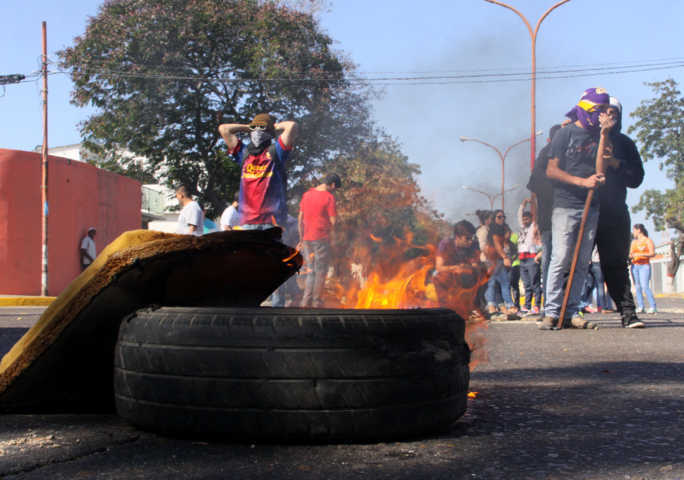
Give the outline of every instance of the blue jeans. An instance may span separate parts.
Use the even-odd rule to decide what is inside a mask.
[[[293,275],[281,285],[272,293],[271,298],[271,307],[286,307],[286,295],[288,294],[292,297],[296,296],[298,289],[296,282],[296,277]]]
[[[545,291],[547,296],[545,300],[545,315],[554,318],[559,318],[565,291],[566,276],[569,272],[577,241],[583,209],[554,208],[552,215],[552,251],[548,275],[548,284]],[[584,229],[584,233],[578,257],[572,285],[568,299],[565,316],[569,318],[577,314],[580,310],[581,297],[588,269],[578,266],[589,265],[596,234],[598,219],[598,208],[592,207],[588,211]]]
[[[541,291],[539,265],[534,258],[526,258],[521,260],[520,261],[520,270],[525,292],[525,300],[524,304],[525,308],[529,310],[531,307],[532,298],[535,298],[535,305],[539,307],[541,300]]]
[[[542,247],[541,270],[541,292],[543,296],[543,301],[546,302],[546,288],[548,280],[548,272],[552,251],[552,230],[549,230],[541,232]],[[543,304],[541,304],[540,309],[542,313],[544,312]]]
[[[631,267],[633,277],[635,284],[637,306],[639,310],[644,309],[644,303],[643,294],[645,291],[650,307],[656,310],[656,303],[652,292],[650,286],[651,268],[651,264],[633,264]]]
[[[604,279],[601,267],[600,262],[592,262],[590,270],[593,276],[595,283],[594,289],[595,293],[597,307],[604,308],[610,308],[606,301],[604,283],[605,279]]]
[[[309,265],[308,273],[306,277],[304,294],[301,303],[300,307],[319,307],[323,305],[322,293],[326,278],[330,261],[330,242],[326,239],[313,241],[303,241],[303,255],[305,260]]]
[[[504,302],[507,308],[513,307],[513,301],[511,296],[510,281],[508,268],[503,265],[503,261],[499,260],[487,284],[487,287],[485,293],[485,299],[487,302],[488,306],[496,306],[496,284],[499,283]]]

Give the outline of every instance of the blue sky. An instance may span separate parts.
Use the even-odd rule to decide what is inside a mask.
[[[400,0],[333,0],[329,9],[321,15],[321,26],[335,41],[335,48],[356,63],[361,76],[392,78],[422,76],[424,80],[377,82],[384,95],[373,103],[375,121],[399,141],[405,154],[422,168],[420,180],[423,191],[447,217],[456,220],[490,204],[485,196],[462,189],[463,184],[495,193],[500,189],[501,161],[493,151],[477,143],[457,141],[460,136],[477,137],[503,149],[530,134],[530,94],[528,81],[501,81],[501,74],[528,72],[530,67],[530,37],[521,19],[510,10],[479,0],[423,0],[419,3]],[[682,89],[683,67],[654,70],[654,63],[684,63],[682,27],[684,2],[667,0],[638,1],[628,0],[573,0],[553,11],[542,23],[537,40],[537,127],[547,132],[551,124],[560,122],[585,88],[601,85],[623,102],[625,127],[633,123],[628,114],[653,93],[643,83],[674,78]],[[83,33],[88,16],[95,15],[101,2],[92,0],[72,0],[65,2],[30,0],[3,0],[0,4],[0,18],[5,19],[0,34],[0,74],[37,72],[40,68],[41,40],[41,21],[47,21],[49,57],[56,61],[55,52],[72,43],[73,38]],[[7,86],[0,100],[0,147],[31,150],[42,141],[41,81]],[[78,123],[93,112],[70,105],[71,82],[66,75],[49,76],[49,146],[58,146],[80,142]],[[506,160],[505,174],[507,187],[526,183],[529,172],[529,146],[525,144],[512,150]],[[635,204],[644,188],[668,188],[670,184],[652,161],[647,164],[644,186],[629,193],[628,204]],[[509,0],[533,25],[554,0]],[[498,74],[496,82],[460,83],[434,77],[481,73]],[[520,189],[506,195],[506,210],[510,217],[525,193]],[[551,78],[543,78],[542,71],[574,71]],[[542,146],[546,136],[538,137],[538,149]],[[625,67],[643,71],[624,73]],[[644,221],[640,215],[633,215],[633,221]],[[660,244],[660,234],[651,235]]]

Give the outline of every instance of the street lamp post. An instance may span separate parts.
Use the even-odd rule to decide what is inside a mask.
[[[476,138],[463,136],[459,137],[462,142],[471,141],[480,143],[494,150],[498,155],[501,161],[501,209],[504,210],[505,179],[504,171],[505,163],[505,159],[511,149],[526,142],[530,141],[530,138],[526,138],[515,143],[507,148],[503,153],[496,147],[486,142]],[[533,138],[543,133],[542,131],[538,131],[531,137]]]
[[[490,203],[490,210],[494,210],[494,202],[498,196],[503,194],[500,192],[493,194],[479,189],[464,185],[461,185],[463,189],[471,191],[485,195],[488,199]],[[522,186],[517,184],[512,186],[505,190],[507,192],[517,189]]]
[[[517,10],[513,7],[497,0],[485,0],[485,1],[510,9],[522,19],[528,29],[531,39],[531,118],[530,141],[530,168],[533,169],[535,160],[536,150],[535,132],[536,130],[536,40],[538,31],[543,20],[549,15],[551,11],[571,0],[561,0],[548,9],[539,19],[534,30],[533,30],[529,21]]]

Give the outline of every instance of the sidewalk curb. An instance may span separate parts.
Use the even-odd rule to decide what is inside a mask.
[[[5,297],[0,297],[0,307],[21,306],[47,306],[51,304],[56,297],[52,297],[46,296],[47,297],[35,296],[7,296]]]

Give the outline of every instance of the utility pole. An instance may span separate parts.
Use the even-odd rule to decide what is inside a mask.
[[[43,85],[42,95],[43,103],[43,132],[42,155],[42,180],[41,187],[42,215],[42,225],[41,244],[42,248],[41,291],[41,296],[48,296],[48,247],[47,243],[48,235],[48,138],[48,105],[47,56],[47,47],[46,22],[42,21],[42,63]]]
[[[490,3],[498,5],[507,8],[517,14],[525,24],[529,32],[531,39],[531,105],[530,109],[531,113],[530,144],[530,169],[533,170],[536,153],[536,141],[535,137],[536,127],[536,41],[540,26],[544,19],[556,8],[570,1],[571,0],[560,0],[548,9],[538,20],[535,28],[533,29],[530,23],[523,14],[513,7],[499,0],[484,0]]]

